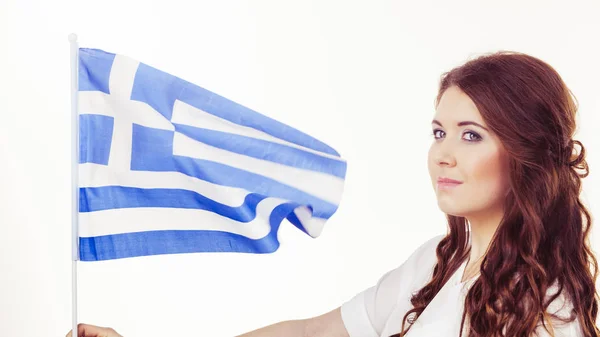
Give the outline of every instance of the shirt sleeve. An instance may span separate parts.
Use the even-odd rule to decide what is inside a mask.
[[[429,240],[415,250],[403,264],[383,275],[375,285],[356,295],[341,306],[342,320],[350,337],[379,337],[387,321],[399,300],[403,300],[409,305],[413,290],[418,290],[430,277],[437,260],[435,249],[440,241],[445,235],[440,235]]]

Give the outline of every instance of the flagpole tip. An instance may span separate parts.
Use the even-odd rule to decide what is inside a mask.
[[[69,33],[68,40],[72,43],[77,42],[77,38],[78,38],[76,34],[72,33],[70,35]]]

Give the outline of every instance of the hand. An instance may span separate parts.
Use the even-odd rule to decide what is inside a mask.
[[[101,327],[85,324],[78,324],[78,337],[123,337],[117,333],[114,329],[110,328]],[[65,336],[68,337],[72,337],[72,330]]]

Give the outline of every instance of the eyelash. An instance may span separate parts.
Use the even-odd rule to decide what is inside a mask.
[[[477,142],[482,140],[482,137],[478,134],[472,131],[466,131],[462,134],[471,134],[473,139],[474,140],[470,140],[464,139],[468,142]],[[436,133],[439,132],[437,131],[444,132],[443,130],[439,129],[435,129],[434,131],[433,129],[432,135],[434,138],[436,140],[441,139],[436,137]]]

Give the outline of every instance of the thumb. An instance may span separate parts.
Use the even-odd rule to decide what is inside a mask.
[[[101,327],[87,324],[80,323],[78,326],[78,332],[76,337],[123,337],[117,333],[114,329],[110,328]],[[72,330],[65,337],[72,337]]]

